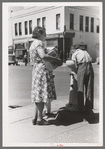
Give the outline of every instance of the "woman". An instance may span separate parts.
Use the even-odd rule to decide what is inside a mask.
[[[32,79],[32,85],[31,98],[34,103],[35,101],[35,110],[34,119],[32,121],[33,125],[37,124],[38,125],[48,125],[49,123],[47,121],[43,120],[42,115],[43,110],[44,106],[44,103],[48,103],[50,99],[51,100],[52,100],[56,99],[56,95],[54,83],[53,79],[53,75],[52,71],[47,70],[47,67],[45,65],[43,60],[52,62],[56,62],[59,66],[62,64],[60,59],[50,56],[44,51],[46,51],[44,45],[46,35],[45,31],[46,30],[41,27],[35,27],[35,29],[33,31],[32,38],[34,38],[34,40],[32,44],[31,43],[30,52],[30,62],[32,66],[33,64]]]

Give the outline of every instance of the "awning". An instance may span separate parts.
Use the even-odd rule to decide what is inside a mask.
[[[64,31],[66,32],[62,32],[53,34],[47,34],[46,39],[54,38],[58,38],[69,37],[67,38],[71,37],[74,37],[75,36],[75,32],[73,31]]]
[[[16,51],[21,51],[26,50],[28,49],[16,49]]]
[[[46,39],[54,38],[58,38],[63,37],[63,32],[61,33],[49,34],[46,35]]]

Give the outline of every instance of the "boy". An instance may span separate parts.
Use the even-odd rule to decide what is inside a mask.
[[[90,113],[88,112],[92,111],[93,107],[93,91],[94,79],[94,75],[93,68],[91,62],[92,62],[92,58],[90,56],[87,52],[87,51],[81,49],[79,45],[76,45],[72,47],[75,49],[73,54],[72,55],[72,59],[75,63],[75,64],[77,71],[77,84],[78,90],[77,92],[78,106],[79,111],[82,112],[85,110],[86,113]],[[85,95],[85,100],[86,98],[85,107],[84,106],[84,93]],[[84,85],[85,87],[85,94],[84,91]]]

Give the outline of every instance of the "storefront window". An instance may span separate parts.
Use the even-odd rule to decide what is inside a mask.
[[[21,61],[23,61],[23,58],[26,51],[25,46],[25,44],[23,43],[19,43],[21,44],[17,44],[15,45],[16,55],[15,53],[16,57],[17,58]]]

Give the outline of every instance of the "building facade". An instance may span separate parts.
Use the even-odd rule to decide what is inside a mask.
[[[49,7],[41,6],[35,6],[16,12],[12,13],[12,16],[10,20],[12,28],[11,26],[12,32],[11,30],[12,35],[12,39],[15,51],[15,55],[21,60],[23,60],[24,55],[29,47],[32,41],[33,41],[32,36],[32,30],[33,30],[35,26],[42,26],[46,28],[46,35],[47,33],[46,42],[46,46],[48,47],[52,47],[57,46],[58,48],[58,53],[63,62],[65,62],[69,57],[70,59],[70,49],[72,45],[77,44],[84,46],[89,53],[92,57],[93,58],[93,62],[95,62],[99,52],[99,28],[100,24],[99,16],[99,12],[98,10],[93,8],[94,7],[86,7],[80,6],[82,7],[76,6],[47,6]]]

